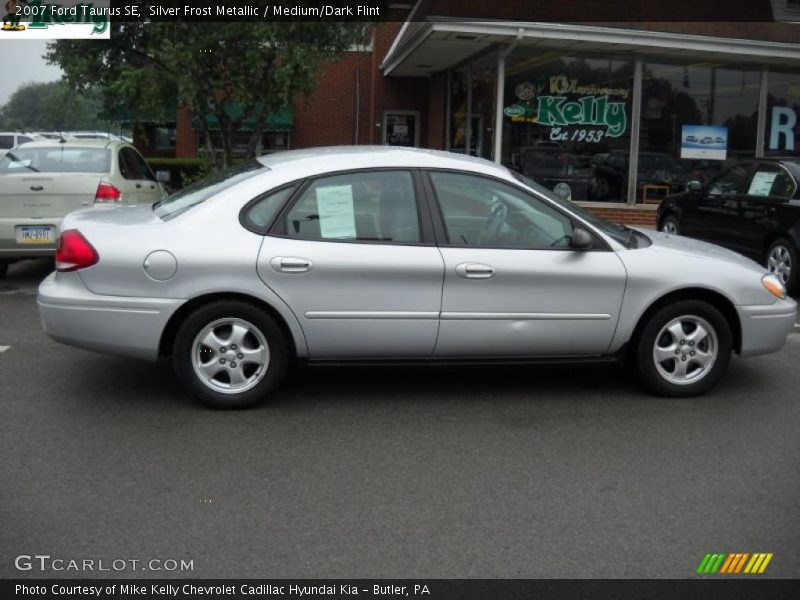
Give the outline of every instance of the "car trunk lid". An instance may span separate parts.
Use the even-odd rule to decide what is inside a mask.
[[[29,173],[31,174],[0,175],[0,218],[60,218],[72,211],[92,205],[98,185],[103,177],[99,173]]]

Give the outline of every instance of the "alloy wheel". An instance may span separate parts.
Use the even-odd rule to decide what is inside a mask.
[[[767,260],[767,267],[769,271],[779,277],[784,285],[787,284],[791,276],[792,265],[791,256],[789,249],[781,245],[775,245],[770,251]]]
[[[671,320],[662,328],[656,338],[653,350],[653,358],[657,371],[662,378],[675,385],[688,385],[700,380],[710,372],[718,356],[719,344],[715,330],[706,320],[694,315],[684,315]]]
[[[197,376],[204,385],[215,391],[226,394],[238,394],[253,388],[262,380],[268,369],[270,360],[269,348],[265,337],[259,329],[248,321],[237,318],[223,318],[210,323],[197,334],[192,345],[192,365]]]
[[[662,225],[661,231],[667,234],[677,234],[677,227],[676,223],[672,220],[668,218]]]

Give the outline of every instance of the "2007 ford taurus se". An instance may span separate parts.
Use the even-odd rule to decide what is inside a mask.
[[[655,393],[670,396],[693,396],[709,390],[722,377],[733,351],[747,357],[780,350],[795,322],[796,303],[787,297],[781,281],[754,262],[717,246],[656,232],[643,232],[605,222],[532,182],[490,162],[439,152],[381,147],[346,147],[287,152],[263,157],[217,175],[151,206],[122,206],[73,212],[64,222],[56,258],[57,271],[40,284],[38,301],[44,329],[56,341],[92,350],[152,360],[171,354],[178,377],[197,398],[214,407],[247,407],[262,399],[279,383],[290,361],[331,362],[586,360],[631,356],[645,385]]]

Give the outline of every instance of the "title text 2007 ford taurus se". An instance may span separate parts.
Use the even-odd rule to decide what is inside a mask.
[[[55,340],[87,349],[147,359],[171,354],[178,377],[199,399],[215,407],[252,406],[278,384],[290,361],[453,361],[587,359],[632,355],[645,384],[658,395],[687,396],[705,392],[721,378],[733,350],[746,357],[780,350],[795,321],[796,303],[787,297],[781,281],[754,262],[716,246],[655,232],[644,233],[602,221],[532,182],[493,163],[439,152],[381,147],[359,147],[295,151],[263,157],[217,175],[151,206],[123,206],[71,213],[65,220],[57,254],[57,270],[40,285],[38,302],[45,330]]]

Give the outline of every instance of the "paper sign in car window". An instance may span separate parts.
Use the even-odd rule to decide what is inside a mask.
[[[12,169],[25,168],[29,166],[32,160],[27,159],[29,160],[10,161],[8,165],[8,169]]]
[[[320,230],[322,238],[332,238],[339,239],[356,237],[356,230],[352,186],[348,185],[341,186],[327,186],[317,188],[316,193],[317,206],[320,222]]]
[[[748,195],[759,196],[767,196],[769,195],[774,182],[778,174],[777,172],[759,172],[754,175],[749,188]]]

